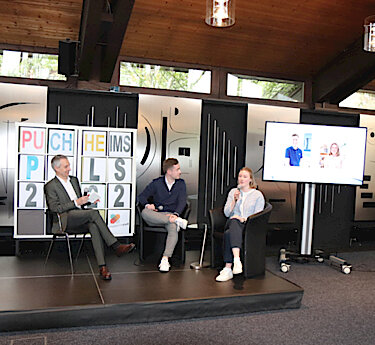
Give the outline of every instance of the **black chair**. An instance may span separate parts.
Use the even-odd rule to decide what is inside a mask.
[[[253,215],[247,219],[245,228],[243,233],[244,237],[243,244],[243,248],[241,251],[241,255],[243,267],[244,278],[248,278],[259,275],[264,275],[265,271],[265,260],[266,238],[268,229],[267,224],[272,210],[272,206],[270,203],[266,202],[264,210]],[[209,210],[211,233],[211,267],[223,266],[223,258],[222,254],[224,230],[227,219],[223,212],[223,208],[217,208]]]
[[[63,231],[61,225],[60,214],[52,212],[47,209],[47,232],[51,231],[53,221],[56,216],[60,227],[59,231],[53,234],[49,247],[45,261],[44,265],[48,264],[47,263],[56,239],[60,237],[64,237],[66,241],[71,270],[71,274],[74,275],[73,261],[71,248],[69,234],[69,228]],[[85,237],[89,232],[87,227],[82,227],[79,233],[74,232],[74,239],[77,239],[77,235],[83,235],[81,241],[76,257],[76,261],[77,260],[82,249],[84,243]]]
[[[139,252],[139,260],[143,263],[150,252],[150,248],[148,248],[147,244],[153,244],[157,241],[152,241],[152,243],[146,239],[147,233],[153,233],[157,236],[162,235],[163,237],[159,239],[159,242],[165,243],[167,233],[166,229],[162,227],[152,226],[148,225],[143,219],[141,215],[142,209],[141,205],[137,204],[136,208],[139,221],[138,244]],[[180,260],[183,265],[185,262],[185,232],[182,228],[179,232],[179,239],[177,244],[175,250],[173,257],[175,257],[175,253],[179,251],[179,254],[176,255]],[[181,218],[188,219],[191,209],[191,205],[188,200],[183,211],[180,216]],[[159,256],[159,252],[155,254]],[[162,254],[160,252],[160,257]]]

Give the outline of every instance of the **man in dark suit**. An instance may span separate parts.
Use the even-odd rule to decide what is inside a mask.
[[[70,164],[66,156],[62,155],[58,155],[52,158],[51,164],[57,176],[45,184],[44,190],[48,207],[50,211],[60,214],[60,219],[55,219],[52,226],[52,232],[62,231],[66,230],[70,233],[80,232],[82,227],[86,227],[90,233],[95,255],[100,269],[99,273],[101,278],[105,280],[111,280],[111,275],[105,262],[103,241],[114,250],[117,256],[120,256],[131,251],[134,247],[134,244],[122,245],[113,235],[110,231],[97,210],[89,209],[82,209],[82,206],[88,203],[89,196],[82,196],[78,178],[69,175],[70,170]]]

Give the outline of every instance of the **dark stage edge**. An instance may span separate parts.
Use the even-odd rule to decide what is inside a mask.
[[[222,283],[214,282],[218,270],[208,269],[197,271],[185,267],[181,269],[172,269],[167,275],[142,267],[132,266],[129,259],[126,268],[121,272],[112,271],[113,281],[107,282],[99,280],[97,276],[89,272],[78,274],[72,278],[68,275],[24,276],[13,277],[7,276],[0,277],[0,282],[4,288],[1,292],[2,300],[6,300],[7,290],[9,295],[8,304],[0,309],[0,330],[4,332],[61,328],[171,321],[243,314],[264,311],[300,308],[304,289],[267,271],[265,276],[248,279],[238,276],[230,281]],[[7,283],[14,288],[12,292],[5,288]],[[53,298],[47,298],[49,288]],[[15,301],[12,308],[12,297]],[[97,296],[93,295],[96,288]],[[77,295],[83,297],[77,300]]]

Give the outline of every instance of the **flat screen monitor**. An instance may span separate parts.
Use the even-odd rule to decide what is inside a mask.
[[[273,122],[266,122],[263,168],[263,181],[276,181],[357,185],[362,185],[364,172],[367,128],[361,127],[351,127]]]

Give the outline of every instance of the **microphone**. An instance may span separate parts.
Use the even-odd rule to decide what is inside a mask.
[[[87,196],[89,192],[89,188],[85,187],[87,188],[84,188],[84,191],[83,196]],[[88,202],[82,205],[81,206],[82,209],[84,209],[86,205],[87,206],[91,204],[92,203]]]
[[[237,189],[240,193],[240,194],[236,202],[241,199],[241,185],[239,183],[237,186]]]

